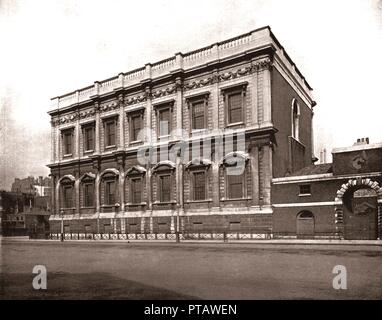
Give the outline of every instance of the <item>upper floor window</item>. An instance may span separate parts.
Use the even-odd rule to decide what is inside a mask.
[[[64,155],[71,155],[73,151],[72,148],[73,132],[72,128],[71,130],[67,130],[62,133],[63,141],[63,147]]]
[[[165,103],[158,106],[156,106],[157,124],[157,136],[160,137],[164,137],[169,136],[172,129],[172,123],[171,125],[172,115],[172,104],[173,102],[169,103]]]
[[[169,135],[170,131],[170,117],[171,115],[170,108],[166,108],[159,111],[159,136],[165,136]]]
[[[139,134],[143,128],[143,116],[144,108],[140,110],[131,112],[128,116],[129,124],[129,139],[130,143],[133,142],[137,142],[142,139],[139,136]]]
[[[199,94],[198,95],[187,98],[187,102],[189,110],[190,128],[190,133],[194,130],[201,130],[207,128],[207,112],[208,98],[209,92],[205,93]]]
[[[300,185],[299,188],[299,194],[302,195],[310,195],[311,193],[311,185],[307,184],[303,184],[305,185]]]
[[[94,150],[94,127],[92,126],[86,126],[88,127],[84,127],[83,131],[84,139],[84,151],[90,151]]]
[[[111,146],[115,146],[116,144],[116,120],[115,119],[111,120],[105,121],[105,143],[106,147]]]
[[[292,104],[292,137],[296,139],[297,140],[299,140],[299,125],[300,109],[299,105],[296,99],[293,99]]]
[[[230,125],[243,124],[245,121],[245,99],[247,82],[243,84],[237,85],[233,87],[225,89],[222,89],[224,96],[225,109],[226,121],[226,125]]]

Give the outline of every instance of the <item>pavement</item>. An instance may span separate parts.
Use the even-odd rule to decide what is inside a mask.
[[[8,239],[2,238],[2,299],[196,299],[382,299],[382,247],[378,245],[331,244],[279,243],[246,243],[241,241],[237,243],[188,242],[184,243],[104,241],[68,241],[62,242],[46,240]],[[48,289],[44,291],[33,290],[31,285],[33,277],[32,270],[35,265],[45,265],[48,273]],[[339,265],[346,267],[347,290],[337,290],[333,289],[334,267]]]

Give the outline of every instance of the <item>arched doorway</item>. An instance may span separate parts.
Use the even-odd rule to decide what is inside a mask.
[[[356,179],[350,180],[345,184],[337,192],[336,202],[338,203],[335,208],[337,229],[342,238],[352,240],[377,240],[381,235],[382,209],[381,211],[382,189],[379,185],[378,182],[367,179],[358,178]]]
[[[345,194],[343,199],[344,207],[344,235],[345,239],[372,240],[377,239],[377,195],[374,189],[362,187],[360,188],[355,188],[348,190]]]
[[[298,213],[296,221],[297,238],[314,238],[315,229],[315,225],[314,216],[312,212],[308,211],[303,211],[299,213]]]

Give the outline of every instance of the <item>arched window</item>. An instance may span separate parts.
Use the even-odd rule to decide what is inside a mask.
[[[101,204],[105,207],[112,207],[116,205],[119,201],[118,200],[118,180],[119,174],[118,170],[114,169],[106,169],[101,175]]]
[[[292,104],[292,137],[296,139],[297,140],[299,140],[299,125],[300,109],[299,105],[296,99],[293,99]]]
[[[75,178],[71,176],[65,176],[59,181],[60,185],[61,201],[61,208],[67,209],[76,207],[75,206],[74,195],[74,186]]]
[[[298,218],[301,219],[314,219],[314,216],[312,212],[308,211],[303,211],[299,213]]]
[[[224,187],[225,191],[225,199],[241,199],[246,198],[247,194],[250,193],[249,186],[246,182],[247,174],[246,174],[249,157],[246,153],[240,152],[233,152],[226,155],[223,159],[221,163],[221,168],[223,173],[220,178],[225,180],[225,185]]]
[[[95,185],[95,175],[91,173],[86,173],[81,179],[81,190],[80,188],[81,196],[80,200],[81,204],[81,207],[89,208],[95,206],[95,199],[94,195]]]

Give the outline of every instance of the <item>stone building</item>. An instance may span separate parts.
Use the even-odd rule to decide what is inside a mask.
[[[272,179],[273,235],[278,236],[296,238],[329,238],[373,240],[382,238],[382,187],[382,143],[370,144],[368,139],[359,139],[352,147],[337,148],[332,151],[333,157],[333,162],[324,164],[308,166],[286,177]]]
[[[52,99],[51,118],[52,151],[50,168],[54,187],[50,224],[52,232],[60,232],[62,223],[65,232],[116,233],[176,233],[239,231],[270,235],[273,228],[271,194],[271,179],[282,177],[309,165],[314,161],[312,123],[314,102],[309,84],[268,27],[265,27],[188,53],[178,53],[169,58],[108,79]]]

